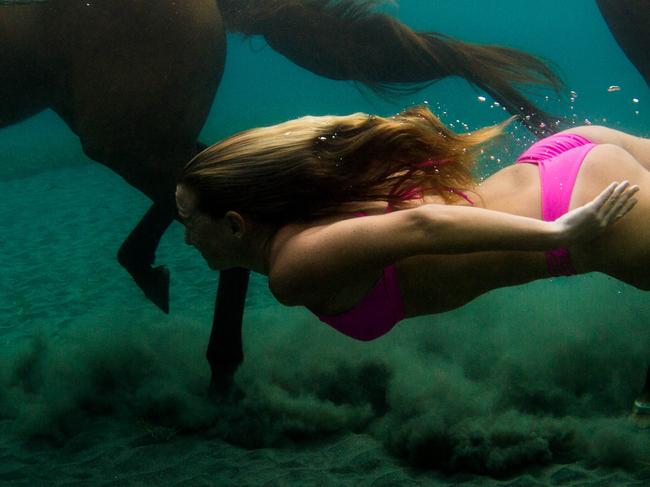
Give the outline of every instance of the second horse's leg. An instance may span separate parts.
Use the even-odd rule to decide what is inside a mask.
[[[245,300],[248,286],[250,272],[245,269],[234,268],[220,273],[212,330],[206,355],[211,368],[211,391],[218,394],[228,393],[231,389],[232,379],[234,374],[244,359],[242,341],[242,324]]]

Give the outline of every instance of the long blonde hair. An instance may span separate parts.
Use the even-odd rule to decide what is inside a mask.
[[[457,200],[462,191],[471,190],[476,184],[473,172],[477,152],[486,143],[499,135],[510,120],[469,133],[457,134],[449,129],[425,107],[417,107],[387,118],[358,113],[345,116],[303,117],[268,127],[256,128],[236,134],[206,149],[189,162],[182,171],[178,182],[196,193],[198,209],[218,219],[231,209],[270,223],[285,224],[290,222],[305,221],[339,212],[344,204],[352,202],[385,201],[398,208],[415,193],[441,195],[448,203]]]

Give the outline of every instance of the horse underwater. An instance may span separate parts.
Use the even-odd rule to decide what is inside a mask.
[[[416,32],[387,14],[374,11],[379,1],[330,0],[147,0],[136,2],[128,0],[0,0],[0,129],[49,109],[53,110],[79,138],[84,154],[109,168],[153,201],[151,206],[119,248],[118,259],[147,297],[165,312],[169,312],[169,271],[163,266],[155,266],[155,252],[162,235],[177,216],[173,197],[177,172],[206,145],[197,139],[208,115],[224,71],[227,32],[262,36],[273,49],[320,77],[358,82],[379,93],[412,92],[446,76],[459,76],[489,94],[512,114],[526,115],[522,122],[538,136],[554,132],[556,118],[546,114],[520,92],[521,85],[544,86],[560,93],[565,89],[559,77],[541,59],[511,48],[467,43],[435,32]],[[212,387],[228,387],[232,375],[243,359],[241,329],[249,272],[236,269],[220,273],[211,337],[206,354],[212,370]],[[650,61],[646,52],[650,8],[639,0],[614,1],[597,0],[609,26],[632,61],[648,81]],[[634,17],[622,15],[622,11],[634,12]]]

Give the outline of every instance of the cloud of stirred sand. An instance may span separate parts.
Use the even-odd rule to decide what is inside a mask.
[[[505,475],[536,465],[577,461],[638,471],[646,469],[650,452],[647,432],[636,429],[626,417],[644,379],[646,364],[650,362],[650,308],[644,295],[614,282],[588,276],[574,280],[540,283],[487,296],[456,312],[404,322],[385,338],[366,345],[341,336],[299,311],[273,307],[249,310],[245,325],[246,362],[235,378],[243,396],[239,401],[211,401],[205,392],[210,373],[203,356],[209,330],[202,324],[176,317],[161,324],[157,313],[126,317],[113,314],[71,324],[58,335],[21,341],[0,356],[0,419],[10,419],[17,437],[39,436],[63,441],[89,428],[100,417],[131,425],[140,421],[190,434],[216,436],[246,447],[277,445],[354,431],[371,434],[393,453],[420,467]]]

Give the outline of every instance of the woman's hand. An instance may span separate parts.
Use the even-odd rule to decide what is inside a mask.
[[[603,192],[590,202],[569,212],[557,219],[555,223],[559,225],[560,241],[560,246],[566,246],[589,241],[601,234],[605,229],[629,212],[638,201],[632,196],[640,189],[636,185],[630,186],[629,182],[625,181],[621,183],[615,182],[609,185]]]

